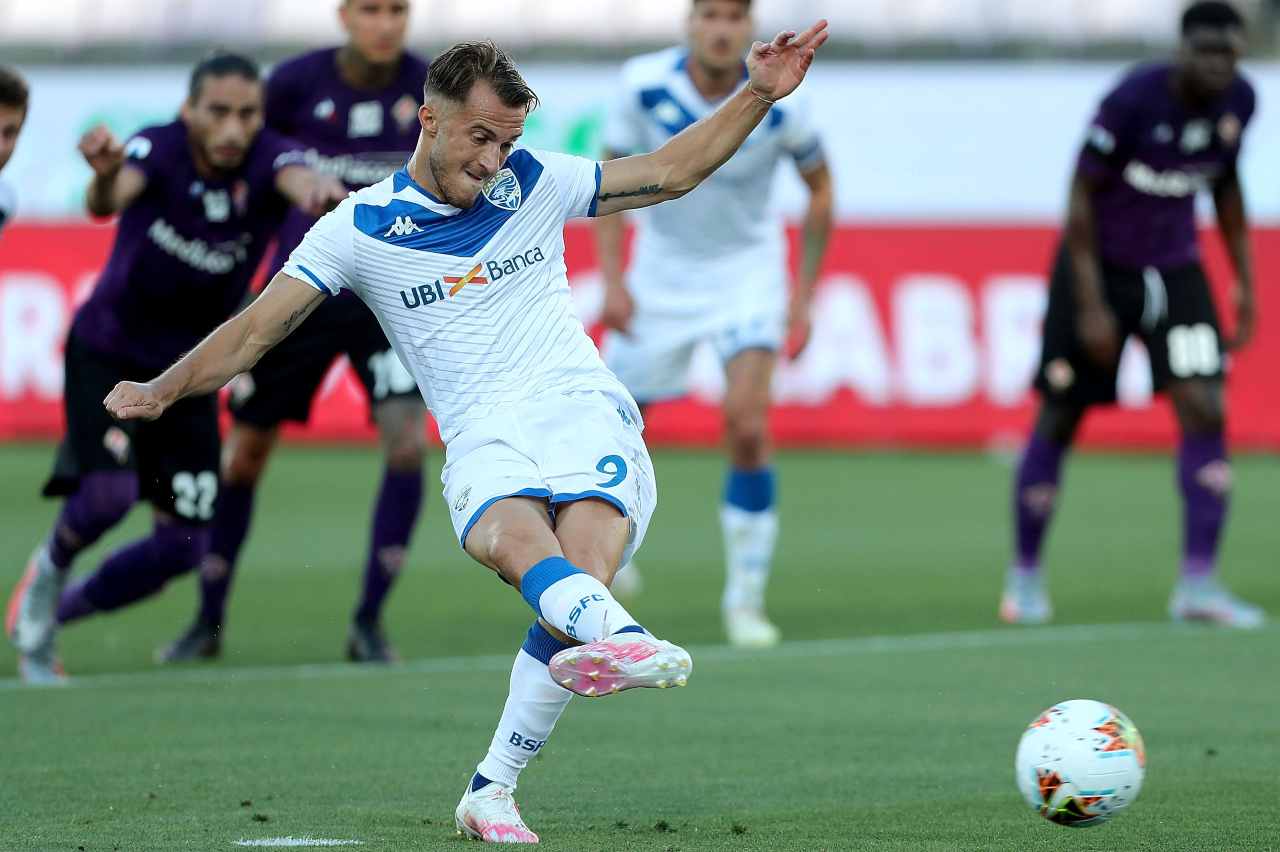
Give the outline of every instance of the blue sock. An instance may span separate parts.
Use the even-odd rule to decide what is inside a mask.
[[[726,476],[723,498],[723,503],[748,512],[762,512],[770,509],[774,506],[776,488],[775,475],[771,465],[762,468],[750,470],[737,468],[731,468]]]
[[[520,581],[520,592],[527,602],[545,622],[573,639],[586,643],[595,642],[612,633],[620,632],[629,627],[637,627],[638,623],[600,581],[573,565],[565,558],[557,556],[544,559],[528,570]]]

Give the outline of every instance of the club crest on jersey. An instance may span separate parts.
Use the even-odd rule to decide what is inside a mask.
[[[515,211],[520,205],[522,198],[521,187],[513,171],[509,168],[503,168],[484,183],[482,190],[484,197],[495,206],[510,211]]]

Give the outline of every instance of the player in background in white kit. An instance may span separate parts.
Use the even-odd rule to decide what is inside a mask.
[[[768,419],[772,373],[785,345],[797,356],[808,340],[811,298],[832,228],[833,182],[802,95],[776,107],[727,163],[689,196],[639,213],[630,270],[623,270],[623,216],[596,219],[597,244],[606,289],[603,321],[612,330],[602,346],[606,362],[641,405],[684,395],[691,359],[698,344],[710,342],[723,364],[727,386],[722,406],[729,463],[720,510],[726,557],[726,581],[721,605],[728,639],[737,646],[765,646],[777,643],[780,631],[765,616],[764,599],[778,531]],[[614,158],[655,150],[684,128],[707,115],[747,80],[742,57],[754,33],[749,0],[693,0],[688,20],[688,45],[633,58],[623,66],[621,92],[609,115],[604,133],[605,157]],[[782,221],[768,210],[777,164],[792,160],[809,190],[799,274],[791,287]],[[628,564],[617,574],[614,591],[624,595],[639,588],[637,567]]]
[[[490,842],[537,843],[511,797],[519,774],[546,741],[573,693],[597,697],[635,687],[683,686],[692,668],[686,651],[650,635],[607,589],[618,567],[641,543],[657,498],[636,403],[602,361],[573,310],[564,262],[563,225],[568,218],[603,215],[677,198],[693,189],[731,156],[776,103],[798,87],[826,36],[824,20],[803,33],[781,32],[771,43],[754,43],[748,58],[749,82],[712,114],[650,154],[605,162],[515,147],[537,99],[506,54],[489,42],[459,44],[437,57],[428,73],[418,146],[403,170],[352,195],[316,223],[260,297],[152,382],[119,382],[103,403],[116,418],[156,418],[183,396],[212,392],[283,340],[323,299],[349,288],[370,307],[437,418],[446,448],[444,493],[460,542],[468,554],[517,589],[538,615],[514,663],[507,702],[487,754],[468,783],[454,815],[460,833]],[[627,782],[605,759],[589,758],[597,785]]]
[[[8,67],[0,66],[0,171],[2,171],[12,155],[28,112],[29,91],[27,85],[21,76]],[[7,183],[0,179],[0,232],[13,216],[16,206],[16,195]]]

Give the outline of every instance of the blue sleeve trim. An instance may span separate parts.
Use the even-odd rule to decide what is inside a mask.
[[[327,296],[333,296],[332,291],[324,285],[322,281],[312,272],[307,268],[301,264],[295,264],[296,268],[307,276],[313,285]]]
[[[585,573],[561,556],[554,556],[543,559],[533,566],[524,574],[520,584],[520,593],[533,609],[541,616],[540,598],[545,591],[553,585],[568,577]]]
[[[552,495],[547,489],[537,488],[526,488],[519,491],[490,498],[479,506],[466,523],[460,537],[460,544],[465,550],[465,544],[468,534],[486,510],[496,502],[513,497],[531,497],[548,498]]]
[[[820,141],[816,140],[811,144],[798,152],[792,154],[794,160],[801,171],[807,170],[825,161],[825,156],[823,147]]]
[[[597,490],[590,490],[581,492],[564,494],[554,494],[549,501],[554,505],[575,502],[586,499],[600,499],[616,507],[624,517],[630,517],[625,505],[615,496],[606,492]]]
[[[596,162],[595,167],[595,187],[591,201],[588,209],[587,216],[592,217],[596,216],[602,178],[602,168],[601,163]]]

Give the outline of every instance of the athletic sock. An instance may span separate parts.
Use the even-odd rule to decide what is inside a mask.
[[[193,569],[207,551],[209,535],[207,527],[173,523],[160,523],[155,526],[151,536],[125,546],[110,555],[94,573],[64,590],[59,600],[57,619],[60,624],[66,624],[96,612],[118,609],[155,593],[172,578]]]
[[[220,626],[224,623],[226,603],[239,555],[251,523],[256,486],[252,484],[224,484],[218,496],[216,512],[211,531],[211,541],[208,553],[199,565],[200,591],[199,618],[203,623]]]
[[[553,681],[548,670],[548,663],[554,654],[570,646],[559,641],[539,622],[535,621],[515,659],[511,675],[509,693],[504,709],[486,756],[478,766],[472,781],[472,790],[478,789],[493,781],[514,789],[520,773],[545,744],[573,694]]]
[[[1227,513],[1231,476],[1223,433],[1208,435],[1184,435],[1180,444],[1178,462],[1178,476],[1184,500],[1184,536],[1182,574],[1185,578],[1203,578],[1214,573],[1220,535]]]
[[[606,586],[562,557],[550,557],[534,565],[522,578],[520,590],[522,595],[538,615],[558,630],[583,643],[590,643],[628,628],[640,629],[638,623],[612,595]]]
[[[356,621],[373,624],[378,622],[384,601],[402,567],[406,552],[421,505],[423,492],[423,475],[421,470],[403,471],[387,469],[384,474],[373,514],[370,548],[364,571],[362,595],[354,615]]]
[[[1067,449],[1033,433],[1024,453],[1017,472],[1014,494],[1015,538],[1015,566],[1022,574],[1035,574],[1039,572],[1042,542],[1055,507],[1062,460]]]
[[[64,501],[59,517],[48,540],[49,558],[60,571],[67,572],[77,554],[94,543],[107,531],[123,519],[138,498],[139,486],[136,473],[130,470],[91,471],[81,477],[75,492]]]
[[[774,507],[776,490],[774,470],[770,467],[750,470],[733,468],[727,473],[720,515],[726,558],[726,579],[721,607],[726,611],[743,609],[760,611],[764,606],[764,596],[770,573],[778,531],[778,519]]]

